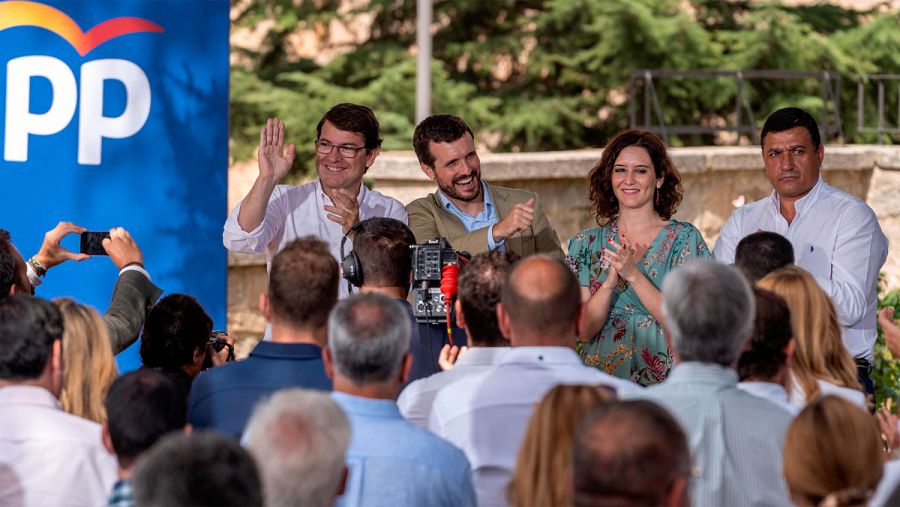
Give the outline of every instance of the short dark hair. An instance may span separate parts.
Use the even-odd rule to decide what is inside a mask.
[[[780,367],[784,365],[787,359],[784,350],[793,335],[791,324],[789,307],[783,298],[772,292],[764,289],[754,288],[756,307],[755,319],[751,336],[749,340],[749,347],[740,356],[737,368],[741,382],[752,378],[771,379],[776,375]]]
[[[430,116],[421,122],[415,129],[413,137],[414,150],[420,163],[433,168],[436,159],[430,150],[430,143],[450,143],[462,138],[467,132],[474,140],[474,131],[460,118],[454,115],[440,114]]]
[[[359,228],[353,238],[353,249],[360,261],[362,274],[363,285],[373,287],[409,287],[412,266],[410,246],[416,243],[415,237],[409,227],[398,219],[385,218],[370,218],[360,223]]]
[[[809,134],[814,149],[818,149],[821,144],[821,139],[817,121],[806,111],[796,107],[787,107],[775,111],[767,118],[763,126],[760,136],[760,145],[763,146],[766,135],[770,132],[780,132],[792,129],[796,127],[802,127],[806,129]]]
[[[21,380],[31,380],[39,378],[44,371],[50,359],[53,343],[62,339],[64,328],[62,316],[57,308],[51,302],[25,294],[18,294],[0,300],[0,379],[16,381]]]
[[[139,455],[150,448],[165,434],[182,429],[186,424],[186,396],[181,386],[167,376],[147,369],[140,369],[121,376],[112,383],[107,394],[105,405],[108,419],[107,423],[110,438],[121,468],[128,468]]]
[[[135,504],[144,507],[160,507],[174,505],[209,506],[237,506],[262,505],[263,499],[261,482],[257,466],[250,455],[236,440],[210,432],[195,432],[189,435],[171,432],[138,459],[134,470],[133,483]]]
[[[501,302],[514,328],[542,334],[548,337],[560,337],[573,325],[581,304],[580,287],[572,271],[560,260],[543,254],[537,254],[517,263],[511,269],[502,289]],[[541,288],[539,297],[534,296],[539,292],[519,279],[524,269],[529,269],[536,260],[548,261],[554,270],[552,286]]]
[[[644,400],[625,401],[611,401],[600,405],[582,424],[576,438],[572,468],[574,493],[573,498],[575,506],[612,505],[660,505],[672,484],[679,476],[687,478],[690,473],[690,453],[686,437],[676,420],[657,404]]]
[[[0,228],[0,299],[9,295],[11,287],[17,282],[17,261],[12,242],[10,233],[4,229]]]
[[[183,294],[172,294],[161,299],[150,311],[145,321],[140,348],[141,361],[146,367],[177,371],[182,367],[193,363],[194,352],[199,348],[205,349],[212,327],[212,320],[194,297]]]
[[[501,346],[508,345],[500,330],[497,318],[496,307],[500,301],[504,284],[513,264],[519,259],[515,253],[497,250],[477,254],[461,268],[458,284],[458,296],[471,345],[476,346]]]
[[[317,126],[317,141],[320,137],[323,125],[327,121],[331,123],[339,130],[356,133],[363,136],[366,150],[370,151],[381,146],[382,140],[380,136],[380,125],[372,109],[366,106],[349,103],[341,103],[334,106],[322,117]]]
[[[794,263],[794,254],[792,245],[786,238],[777,233],[768,231],[758,231],[747,236],[740,240],[735,251],[735,266],[754,284],[768,274],[787,265]]]
[[[326,325],[329,311],[336,305],[338,296],[339,268],[326,243],[311,236],[289,242],[272,260],[269,278],[268,294],[271,313],[276,319],[301,329],[320,329]]]
[[[627,130],[616,135],[604,147],[600,161],[591,168],[589,175],[589,198],[598,224],[603,225],[615,219],[619,213],[619,204],[612,187],[612,171],[619,156],[624,149],[633,146],[645,149],[649,155],[653,165],[656,178],[664,178],[661,187],[655,192],[654,209],[662,219],[668,219],[675,214],[682,200],[683,190],[680,174],[667,152],[666,145],[659,136],[651,132],[635,130]]]

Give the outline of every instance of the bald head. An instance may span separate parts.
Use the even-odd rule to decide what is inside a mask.
[[[545,255],[535,255],[518,262],[510,273],[502,294],[501,301],[502,308],[500,314],[503,329],[513,346],[531,345],[574,346],[581,306],[579,286],[571,270],[559,260]]]

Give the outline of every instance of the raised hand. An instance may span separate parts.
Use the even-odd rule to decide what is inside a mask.
[[[143,266],[143,257],[140,249],[128,231],[121,227],[116,227],[109,230],[110,238],[103,239],[102,244],[104,249],[119,270],[130,264],[138,264]]]
[[[445,344],[440,351],[438,361],[441,370],[444,371],[452,369],[457,360],[469,349],[465,346],[461,347]]]
[[[70,222],[59,222],[54,228],[45,233],[44,239],[39,251],[34,258],[47,270],[65,261],[70,260],[81,261],[90,258],[89,254],[75,253],[61,246],[60,241],[66,236],[70,234],[79,234],[85,232],[85,228]]]
[[[260,131],[260,141],[258,150],[259,168],[259,177],[269,179],[275,184],[286,176],[292,166],[295,155],[295,146],[291,143],[285,150],[284,143],[285,125],[277,118],[269,118]]]
[[[328,214],[325,216],[330,220],[342,225],[343,234],[347,234],[352,226],[360,221],[359,212],[359,204],[356,196],[346,189],[340,188],[334,191],[332,197],[334,206],[328,205],[324,205],[324,209]]]
[[[526,203],[518,203],[504,219],[494,225],[493,230],[494,241],[497,242],[504,240],[516,233],[527,229],[532,223],[534,216],[534,209],[535,199],[531,198]]]

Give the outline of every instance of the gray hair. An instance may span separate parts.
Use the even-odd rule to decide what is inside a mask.
[[[346,415],[327,393],[303,389],[281,390],[256,407],[248,424],[245,436],[247,449],[256,458],[262,479],[267,506],[274,507],[301,505],[333,505],[345,468],[345,455],[350,441],[350,425]]]
[[[736,361],[746,339],[750,334],[755,312],[754,296],[748,283],[735,268],[704,259],[694,259],[668,274],[662,285],[662,309],[673,344],[681,360],[720,364],[729,367]]]
[[[328,321],[328,347],[332,356],[336,374],[348,379],[357,385],[385,381],[397,375],[410,346],[411,328],[410,317],[399,301],[377,293],[362,293],[350,297],[340,302],[333,310]]]

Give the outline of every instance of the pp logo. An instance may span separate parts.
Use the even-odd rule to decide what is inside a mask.
[[[30,135],[53,135],[64,129],[72,120],[79,102],[77,162],[84,165],[100,165],[103,138],[120,139],[129,137],[141,130],[149,115],[151,104],[151,94],[148,78],[141,68],[132,62],[121,59],[99,59],[84,63],[80,69],[80,91],[71,68],[61,60],[49,56],[36,55],[14,58],[7,62],[4,156],[5,161],[24,162],[28,160],[28,141]],[[106,20],[85,32],[67,15],[54,7],[31,1],[0,1],[0,30],[17,26],[35,26],[54,32],[71,44],[80,55],[84,56],[99,45],[119,36],[141,32],[163,32],[163,27],[141,18],[123,17]],[[103,93],[105,80],[118,80],[124,88],[127,99],[123,112],[115,117],[103,116]],[[46,79],[51,84],[52,98],[49,109],[41,114],[29,111],[31,79],[36,77]]]

